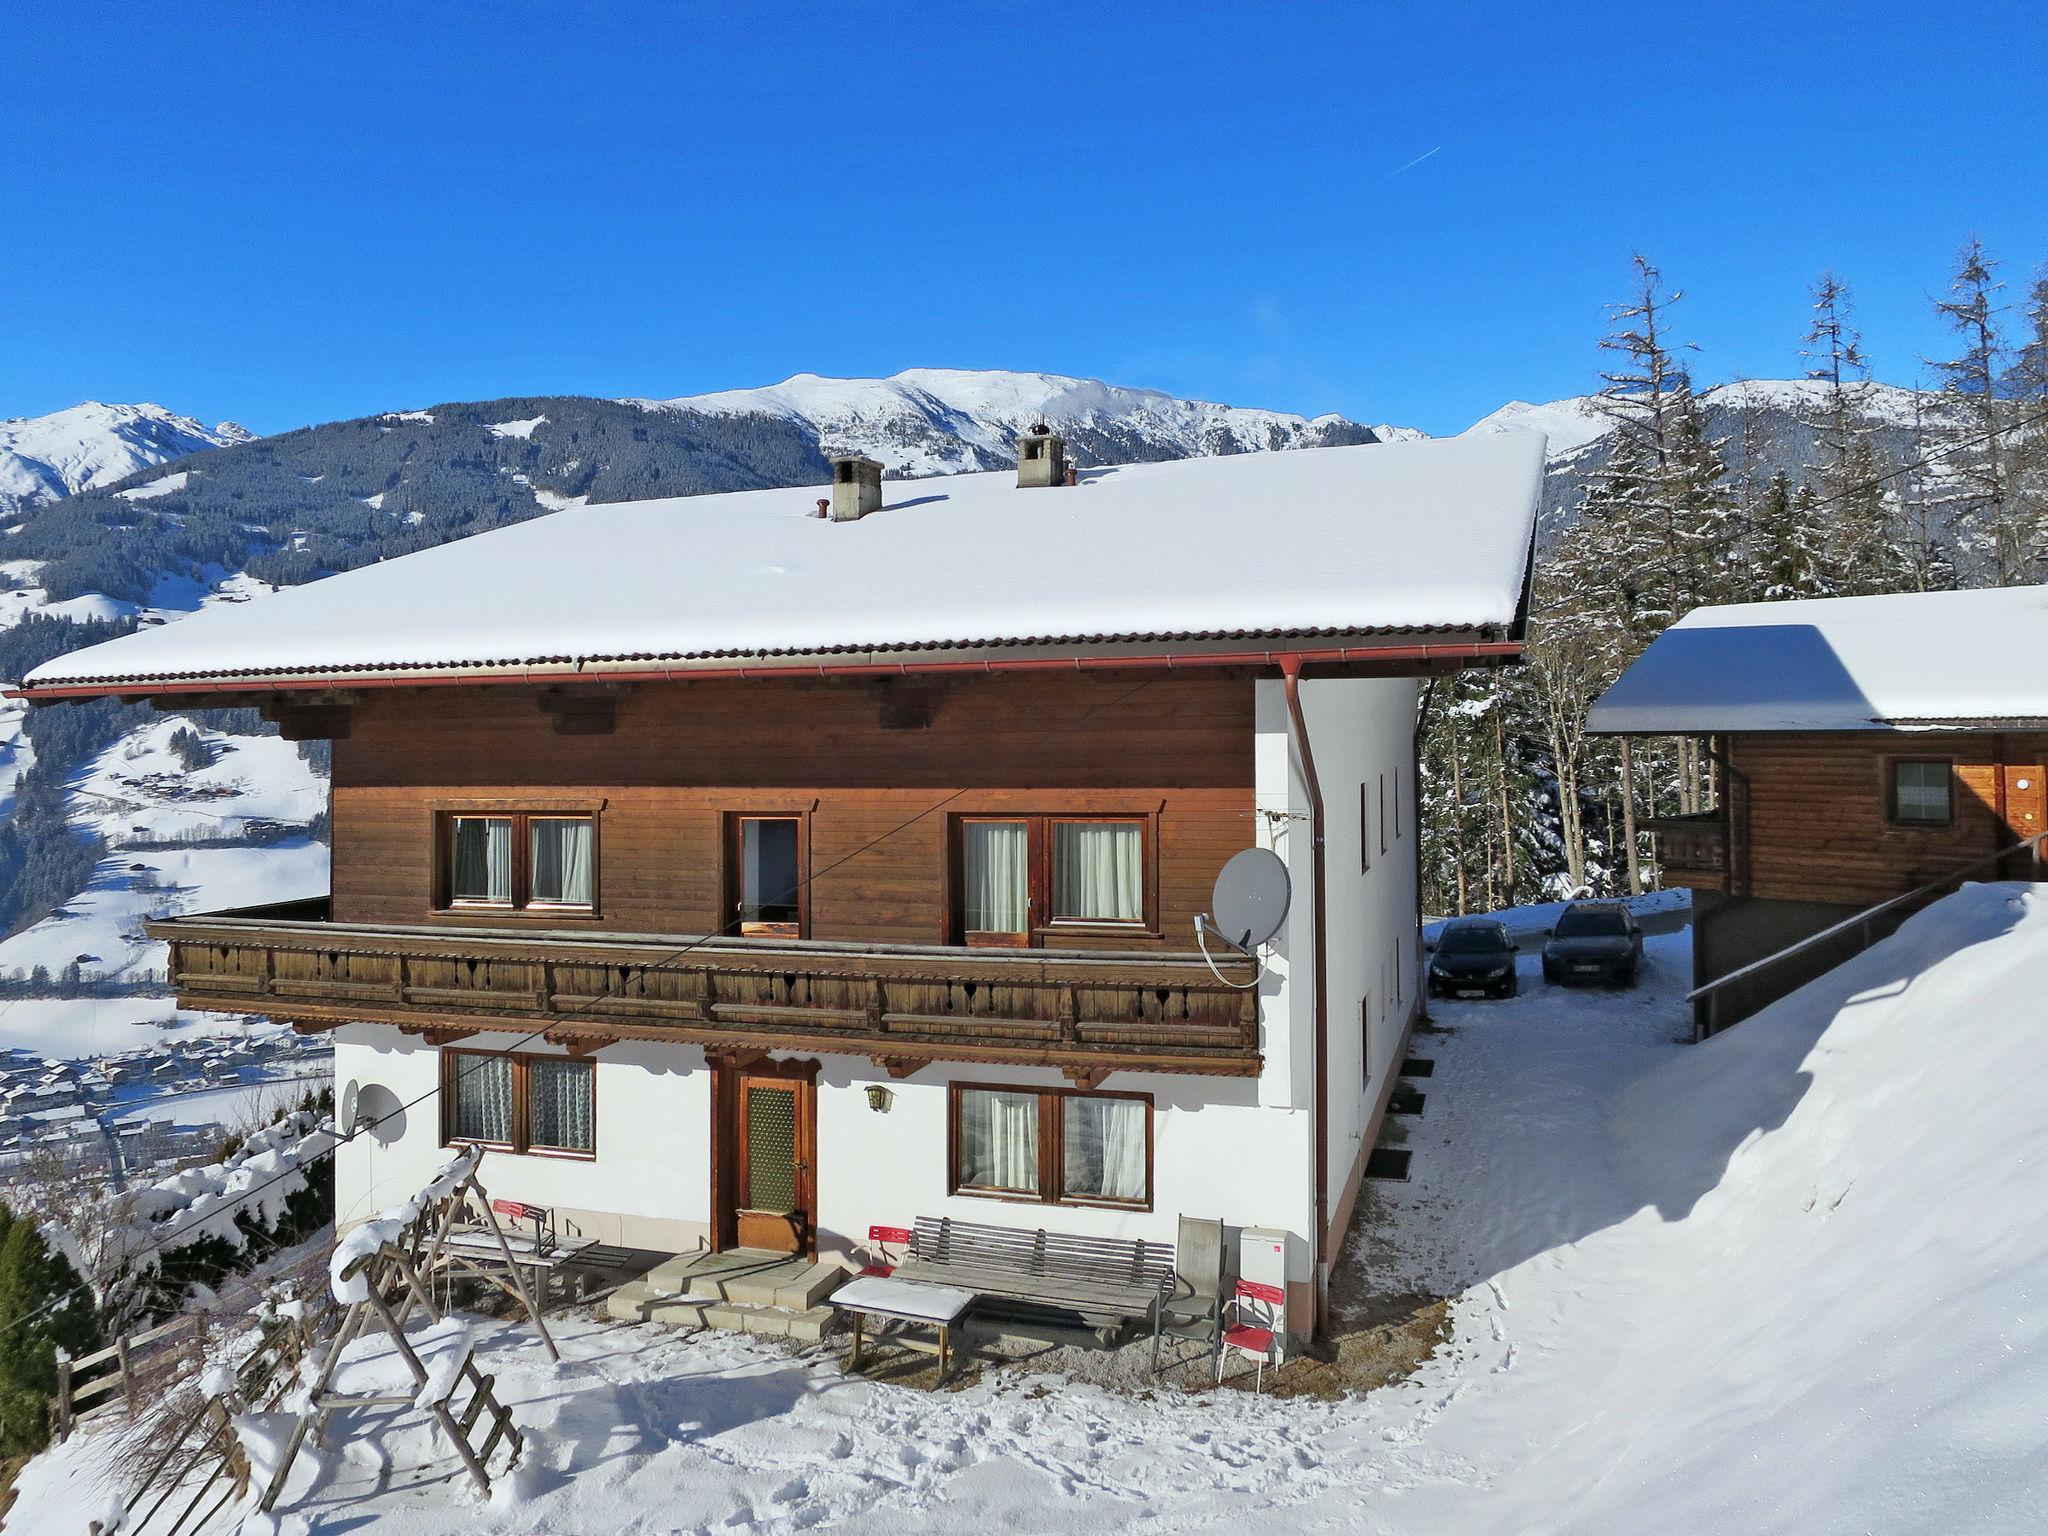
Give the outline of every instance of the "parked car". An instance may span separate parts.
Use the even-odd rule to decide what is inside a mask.
[[[1439,932],[1427,973],[1429,991],[1436,996],[1477,996],[1512,997],[1517,993],[1516,948],[1505,925],[1496,919],[1468,918],[1449,921]]]
[[[1547,983],[1595,982],[1624,987],[1634,985],[1640,968],[1643,936],[1634,914],[1622,903],[1585,901],[1569,904],[1550,933],[1543,948],[1543,975]]]

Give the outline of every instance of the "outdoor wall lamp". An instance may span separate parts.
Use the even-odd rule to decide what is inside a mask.
[[[889,1089],[879,1084],[872,1084],[866,1087],[867,1102],[871,1110],[880,1113],[887,1113],[894,1097]]]

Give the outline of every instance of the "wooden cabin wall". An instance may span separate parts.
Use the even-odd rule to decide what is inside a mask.
[[[928,726],[884,728],[879,688],[820,680],[644,685],[622,696],[612,734],[558,735],[533,689],[446,688],[368,693],[353,707],[350,736],[334,743],[332,916],[341,922],[574,927],[564,919],[435,912],[436,809],[493,798],[516,810],[582,798],[599,802],[597,929],[665,933],[711,933],[721,925],[722,812],[810,812],[810,939],[879,943],[948,943],[947,828],[955,814],[1099,812],[1156,814],[1155,937],[1061,938],[1062,946],[1185,950],[1223,861],[1253,842],[1253,683],[1245,679],[1051,674],[960,679],[935,689]]]
[[[1766,899],[1871,904],[1902,893],[2009,842],[2001,799],[2001,766],[2042,765],[2048,757],[2048,734],[1872,732],[1736,736],[1728,744],[1729,761],[1749,780],[1747,828],[1747,894]],[[1953,824],[1943,827],[1903,827],[1889,822],[1890,765],[1894,759],[1945,759],[1953,762]],[[1745,829],[1738,825],[1738,860]]]

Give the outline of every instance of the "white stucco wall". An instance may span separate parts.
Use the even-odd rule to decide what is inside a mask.
[[[1301,698],[1324,800],[1328,988],[1329,1175],[1332,1210],[1371,1130],[1369,1115],[1397,1064],[1396,1053],[1420,983],[1417,913],[1414,734],[1418,685],[1411,679],[1310,679],[1301,683]],[[1272,968],[1284,977],[1298,966],[1302,985],[1281,981],[1269,1006],[1268,1038],[1284,1033],[1290,1043],[1283,1084],[1271,1054],[1263,1093],[1308,1106],[1313,1032],[1313,908],[1307,789],[1293,748],[1283,682],[1257,682],[1257,802],[1267,831],[1263,834],[1288,863],[1296,892]],[[1378,838],[1381,799],[1387,800],[1385,851]],[[1361,868],[1361,838],[1368,836],[1368,862]],[[1371,791],[1368,812],[1361,788]]]
[[[609,1047],[596,1055],[597,1155],[593,1160],[491,1152],[485,1158],[481,1179],[493,1196],[534,1202],[556,1208],[576,1229],[605,1242],[679,1250],[690,1247],[708,1231],[710,1073],[700,1049],[692,1046],[633,1043]],[[439,1051],[389,1026],[354,1025],[335,1030],[335,1078],[338,1096],[345,1098],[349,1084],[381,1083],[405,1102],[424,1099],[391,1124],[346,1144],[337,1151],[337,1221],[342,1227],[374,1216],[418,1190],[449,1155],[441,1142]],[[558,1049],[508,1033],[465,1040],[461,1048],[563,1054]]]

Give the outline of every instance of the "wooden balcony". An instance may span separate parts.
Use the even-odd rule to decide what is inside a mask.
[[[482,1032],[536,1033],[579,1052],[622,1041],[672,1041],[743,1059],[770,1051],[863,1054],[899,1078],[939,1061],[1054,1066],[1080,1085],[1095,1086],[1113,1070],[1253,1076],[1260,1068],[1258,992],[1222,985],[1199,956],[849,944],[578,932],[370,926],[328,922],[324,901],[159,920],[145,926],[171,945],[170,973],[182,1007],[268,1015],[309,1031],[354,1021],[389,1023],[441,1045]],[[1224,976],[1242,986],[1254,978],[1250,963],[1217,961]]]
[[[1725,890],[1727,875],[1727,838],[1725,821],[1718,810],[1692,815],[1647,820],[1642,826],[1654,836],[1656,857],[1664,885],[1713,890]]]

